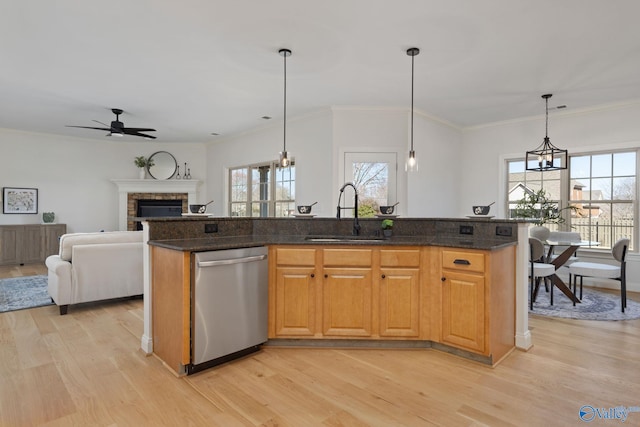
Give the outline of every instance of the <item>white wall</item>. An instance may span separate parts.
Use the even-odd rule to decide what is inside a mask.
[[[0,129],[0,187],[22,187],[38,189],[38,214],[0,214],[0,224],[29,224],[42,222],[42,212],[53,211],[56,215],[56,222],[67,224],[68,232],[82,232],[118,229],[118,198],[117,187],[109,179],[138,179],[138,170],[133,162],[134,156],[148,156],[157,151],[168,151],[175,156],[182,169],[185,161],[189,163],[192,179],[207,180],[204,144],[165,143],[145,140],[135,141],[128,139],[91,139],[73,138]],[[202,195],[206,190],[206,185],[202,185]]]
[[[544,136],[544,115],[533,119],[494,124],[465,130],[463,136],[461,167],[464,172],[461,176],[459,203],[461,208],[460,214],[466,214],[472,205],[494,201],[498,202],[491,213],[504,218],[506,209],[505,196],[506,189],[504,163],[506,158],[524,157],[525,152],[539,146]],[[569,154],[626,148],[640,148],[640,103],[631,103],[623,106],[610,106],[592,110],[557,112],[549,114],[549,137],[554,145],[568,150]],[[631,253],[628,258],[628,267],[627,276],[630,290],[640,291],[640,255]],[[610,255],[605,257],[580,250],[581,261],[606,262]],[[638,229],[634,240],[638,246]],[[619,289],[619,285],[615,284],[615,288]]]
[[[296,199],[300,205],[318,201],[318,205],[313,208],[313,212],[326,217],[329,213],[330,190],[325,181],[335,172],[331,154],[331,115],[328,109],[304,117],[287,120],[287,150],[296,162]],[[232,138],[223,139],[218,142],[210,144],[207,149],[207,164],[208,168],[207,195],[208,200],[215,200],[210,212],[217,216],[228,216],[228,196],[226,191],[228,179],[228,169],[235,167],[249,165],[278,159],[278,153],[283,149],[283,128],[282,121],[277,121],[270,125]]]
[[[404,161],[409,149],[410,114],[406,109],[347,107],[340,107],[287,121],[287,147],[296,161],[296,204],[308,204],[318,200],[313,212],[320,216],[334,217],[338,191],[344,182],[343,173],[343,154],[349,151],[376,151],[397,153],[399,162],[398,177],[398,213],[403,216],[452,216],[457,210],[457,199],[458,172],[446,164],[457,161],[462,136],[458,130],[416,112],[414,120],[414,147],[418,154],[420,163],[420,171],[408,179],[415,190],[410,193],[407,184],[408,176],[404,169]],[[269,126],[212,144],[207,149],[209,173],[207,198],[223,201],[214,204],[213,213],[217,215],[228,215],[228,204],[226,190],[229,167],[258,163],[277,158],[277,154],[282,148],[282,121]]]
[[[460,159],[466,155],[462,148],[462,136],[460,130],[441,122],[428,117],[416,114],[414,121],[414,147],[419,164],[419,172],[408,174],[408,203],[409,207],[408,216],[413,217],[455,217],[460,215],[460,200],[459,194],[462,176],[467,172],[460,165]],[[470,210],[463,215],[472,214]]]

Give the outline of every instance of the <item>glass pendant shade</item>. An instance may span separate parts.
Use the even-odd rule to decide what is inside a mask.
[[[548,100],[553,94],[546,94],[541,96],[544,100],[545,98],[546,106],[545,136],[542,144],[533,150],[526,152],[526,170],[535,171],[547,171],[567,169],[567,164],[568,151],[557,147],[552,144],[548,136]]]
[[[279,153],[279,165],[284,168],[285,167],[289,167],[291,162],[287,151],[283,151]]]
[[[415,151],[411,150],[408,155],[407,160],[405,164],[405,171],[410,172],[417,172],[418,170],[418,162],[416,156]]]

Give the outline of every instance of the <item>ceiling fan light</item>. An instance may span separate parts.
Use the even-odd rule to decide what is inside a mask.
[[[116,132],[112,131],[106,136],[110,136],[123,137],[124,135],[124,134],[120,132]]]

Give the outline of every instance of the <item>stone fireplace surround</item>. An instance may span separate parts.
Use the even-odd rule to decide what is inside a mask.
[[[182,204],[182,213],[188,213],[188,193],[127,193],[127,230],[130,231],[136,230],[136,222],[130,219],[137,216],[138,208],[138,200],[181,200]]]
[[[198,189],[201,183],[199,180],[165,180],[137,179],[131,180],[114,179],[110,180],[118,187],[119,202],[118,211],[118,230],[135,230],[134,221],[129,219],[136,216],[137,210],[137,200],[142,199],[169,200],[182,200],[183,208],[183,212],[188,212],[188,204],[194,204],[198,203]]]

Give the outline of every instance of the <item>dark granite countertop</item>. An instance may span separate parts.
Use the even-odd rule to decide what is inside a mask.
[[[271,245],[279,245],[366,246],[437,246],[486,250],[494,250],[517,244],[513,241],[485,239],[467,239],[460,237],[442,237],[438,238],[427,236],[394,236],[387,238],[369,236],[363,237],[339,236],[345,240],[330,240],[338,237],[330,235],[279,235],[248,235],[202,238],[155,240],[149,241],[150,245],[181,251],[196,252]],[[309,239],[308,237],[313,237],[320,240]]]

